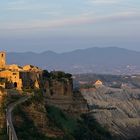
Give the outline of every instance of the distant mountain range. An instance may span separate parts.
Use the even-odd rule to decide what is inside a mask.
[[[21,53],[17,53],[11,52],[13,53],[8,53],[7,58],[7,60],[9,64],[13,63],[21,65],[30,64],[38,66],[42,68],[42,69],[55,70],[61,70],[72,73],[96,73],[117,74],[136,74],[140,73],[140,52],[133,51],[116,47],[100,48],[95,47],[93,48],[77,50],[71,52],[61,53],[56,53],[51,51],[47,51],[42,53],[35,53],[31,52]]]

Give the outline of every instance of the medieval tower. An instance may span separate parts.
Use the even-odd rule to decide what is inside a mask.
[[[6,53],[4,52],[0,52],[0,68],[5,68],[6,62]]]

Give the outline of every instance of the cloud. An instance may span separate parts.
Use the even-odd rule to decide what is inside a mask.
[[[6,2],[8,3],[3,4],[3,6],[0,5],[0,9],[1,11],[10,12],[19,12],[23,13],[24,12],[28,12],[33,11],[34,13],[37,12],[47,11],[49,8],[49,12],[51,9],[51,5],[50,7],[49,3],[41,1],[37,2],[39,1],[33,0],[13,0],[11,1]]]
[[[24,0],[13,0],[15,1],[10,1],[9,0],[8,5],[13,5],[26,4],[28,2]]]
[[[126,21],[131,20],[129,21],[136,20],[140,20],[140,14],[139,14],[135,12],[120,12],[115,14],[104,16],[93,16],[95,17],[87,16],[83,16],[67,18],[57,20],[53,20],[49,21],[45,20],[32,21],[23,23],[15,23],[17,24],[10,22],[12,23],[6,23],[0,24],[0,30],[18,30],[22,31],[27,30],[45,30],[49,29],[60,28],[72,26],[73,27],[81,25],[95,24],[102,23],[119,22]]]
[[[119,3],[120,0],[89,0],[90,3],[95,4],[114,4]]]

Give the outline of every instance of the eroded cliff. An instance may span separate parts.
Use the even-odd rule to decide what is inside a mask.
[[[83,97],[87,100],[90,110],[90,115],[96,118],[97,121],[102,125],[109,129],[110,131],[116,139],[139,139],[140,137],[140,132],[139,134],[140,128],[140,89],[129,89],[131,88],[123,89],[119,89],[104,87],[100,87],[102,88],[94,89],[83,89],[81,90]]]

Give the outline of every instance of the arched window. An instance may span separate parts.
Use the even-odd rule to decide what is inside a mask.
[[[16,89],[17,85],[17,82],[14,82],[14,86]]]

